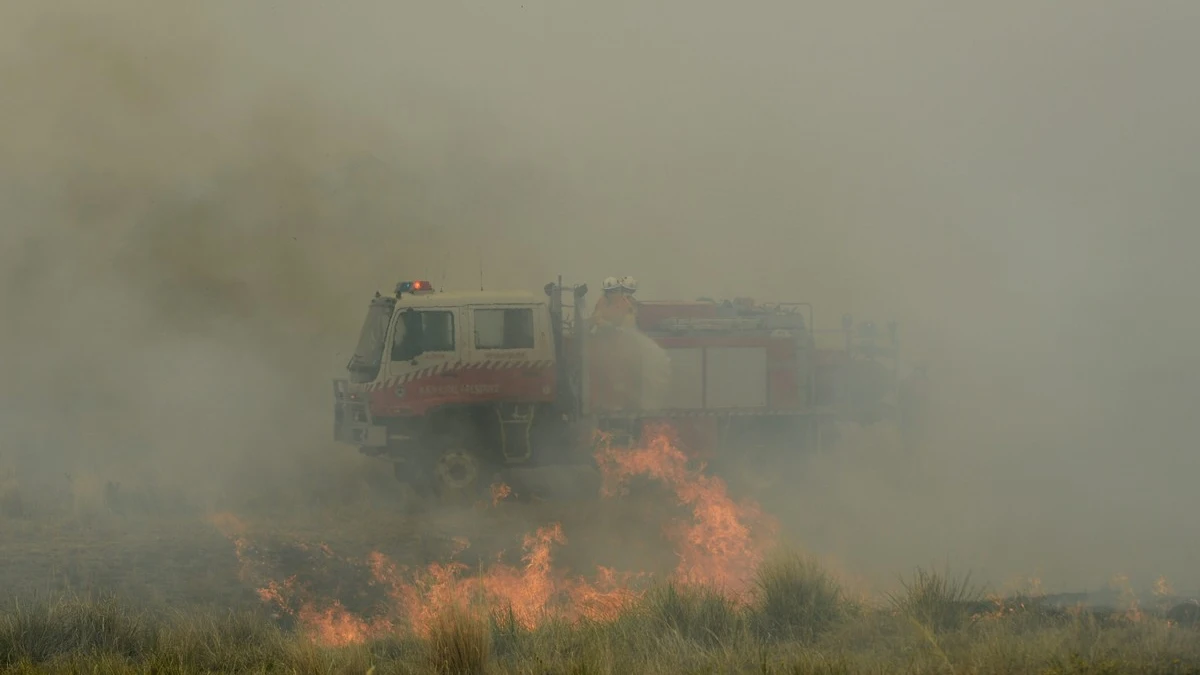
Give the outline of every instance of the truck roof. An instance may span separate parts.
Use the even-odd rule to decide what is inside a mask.
[[[450,306],[502,304],[541,304],[545,302],[545,298],[528,291],[517,291],[454,291],[411,294],[404,294],[397,302],[397,306],[408,307],[439,307]]]

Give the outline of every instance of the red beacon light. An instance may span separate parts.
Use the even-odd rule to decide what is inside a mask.
[[[432,284],[426,280],[415,280],[413,281],[403,281],[397,284],[395,292],[397,298],[406,293],[411,294],[433,293],[433,289]]]

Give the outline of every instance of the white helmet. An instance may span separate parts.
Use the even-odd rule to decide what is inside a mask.
[[[605,279],[602,284],[602,289],[605,291],[610,291],[615,290],[621,287],[621,283],[619,279],[615,277],[610,276]]]
[[[625,276],[620,279],[619,283],[620,287],[632,293],[636,292],[638,285],[636,279],[631,276]]]

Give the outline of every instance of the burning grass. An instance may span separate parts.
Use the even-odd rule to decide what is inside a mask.
[[[238,581],[258,600],[258,612],[227,614],[201,608],[152,613],[110,599],[70,599],[0,608],[0,671],[183,672],[427,673],[938,672],[1200,672],[1200,629],[1192,613],[1167,604],[1173,593],[1165,580],[1154,589],[1158,601],[1142,608],[1133,593],[1118,610],[1102,613],[1053,608],[1035,595],[1013,598],[986,596],[965,577],[917,569],[897,595],[877,601],[855,594],[831,570],[804,554],[774,549],[774,524],[752,504],[738,503],[718,480],[696,470],[665,429],[634,449],[602,444],[596,458],[604,476],[604,496],[618,499],[639,478],[657,482],[675,502],[663,537],[674,546],[675,561],[658,575],[606,567],[577,571],[560,563],[560,552],[571,545],[571,529],[553,521],[531,528],[510,552],[472,563],[459,559],[472,543],[460,538],[431,565],[404,564],[378,550],[364,556],[347,555],[326,544],[268,536],[243,517],[223,512],[208,523],[225,536]],[[488,509],[509,508],[506,486],[496,485]]]
[[[568,536],[559,522],[545,524],[524,535],[519,564],[497,559],[475,569],[455,558],[420,567],[402,566],[377,550],[358,563],[340,557],[328,547],[301,542],[292,546],[309,557],[300,567],[305,574],[281,575],[278,547],[270,560],[238,516],[222,512],[210,520],[231,541],[245,581],[257,585],[259,596],[278,615],[294,622],[323,645],[336,647],[368,641],[382,635],[409,634],[428,640],[441,617],[449,612],[481,617],[502,610],[514,625],[527,632],[551,621],[574,623],[612,620],[630,608],[647,591],[648,575],[636,570],[621,571],[601,566],[583,573],[572,573],[556,564],[555,550],[568,544]],[[604,478],[603,498],[621,496],[633,478],[646,477],[665,486],[686,518],[670,523],[665,534],[674,545],[679,562],[667,581],[682,587],[708,586],[731,609],[747,604],[755,571],[774,532],[773,525],[754,505],[737,503],[727,492],[723,482],[692,466],[667,429],[655,429],[639,447],[627,448],[601,443],[596,457]],[[374,607],[348,608],[340,594],[331,594],[317,578],[320,571],[336,585],[346,586],[348,580],[360,578],[360,597],[382,598]],[[504,485],[495,485],[490,507],[497,508],[508,493]],[[471,546],[464,540],[457,554]]]

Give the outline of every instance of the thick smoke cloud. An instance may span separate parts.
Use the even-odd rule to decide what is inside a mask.
[[[806,496],[775,505],[808,540],[878,574],[947,557],[1001,576],[1040,573],[1059,584],[1094,584],[1117,571],[1199,587],[1200,548],[1187,534],[1198,503],[1190,483],[1198,468],[1191,418],[1197,378],[1195,294],[1197,95],[1189,77],[1199,10],[1191,3],[1005,3],[986,8],[939,2],[844,5],[613,2],[573,8],[554,3],[210,3],[185,5],[127,1],[104,4],[9,2],[2,11],[0,129],[5,403],[0,451],[25,473],[103,472],[188,490],[209,501],[242,489],[287,494],[321,489],[321,478],[354,454],[328,443],[326,384],[337,350],[350,350],[368,295],[410,275],[465,288],[484,283],[535,289],[556,273],[591,282],[613,273],[638,275],[646,297],[745,295],[817,302],[817,323],[833,328],[842,312],[900,320],[907,355],[929,361],[942,405],[936,443],[899,478],[862,450],[804,481]]]
[[[50,472],[98,472],[193,489],[227,487],[241,478],[258,489],[265,474],[277,473],[284,484],[332,451],[328,443],[328,379],[333,346],[353,332],[370,292],[413,270],[445,277],[449,253],[467,251],[476,269],[479,251],[504,254],[503,238],[474,237],[505,221],[528,218],[523,202],[536,200],[535,174],[495,158],[498,146],[485,137],[467,148],[460,144],[483,129],[448,104],[433,115],[402,114],[382,125],[378,110],[353,111],[315,82],[275,72],[255,58],[266,43],[226,35],[218,8],[188,9],[130,2],[100,11],[81,5],[50,14],[27,7],[5,26],[12,55],[4,100],[6,221],[5,246],[6,378],[17,392],[5,410],[6,448],[18,464]],[[408,119],[437,121],[450,131],[410,135]],[[536,259],[533,250],[517,251],[505,263]]]

